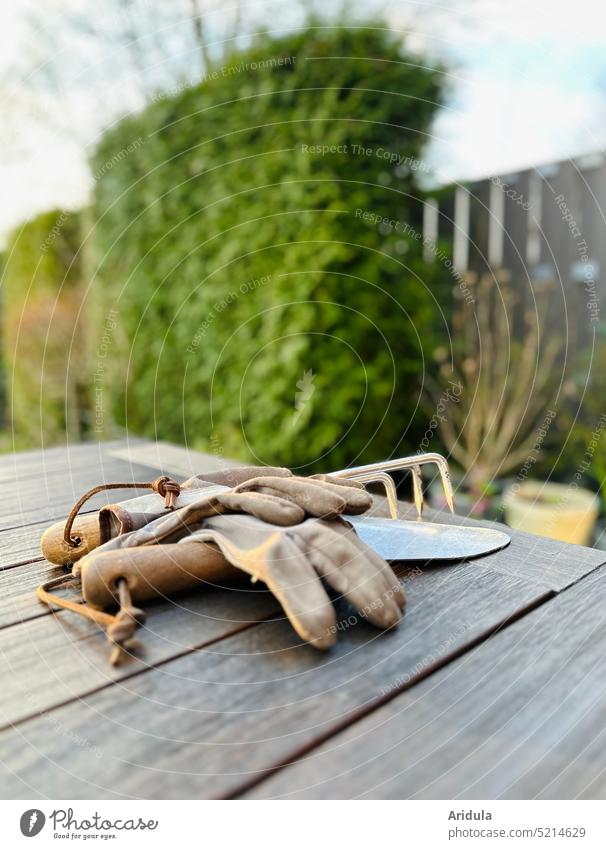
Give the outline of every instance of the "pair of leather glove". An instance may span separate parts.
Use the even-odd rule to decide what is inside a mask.
[[[232,580],[243,572],[265,583],[279,602],[299,636],[318,648],[327,649],[337,640],[336,614],[326,587],[345,597],[372,624],[385,629],[398,623],[406,599],[399,582],[388,563],[362,541],[342,516],[364,514],[373,502],[360,483],[323,476],[300,478],[283,469],[252,467],[190,478],[182,487],[173,512],[160,511],[154,495],[103,508],[99,517],[103,535],[110,538],[76,564],[73,572],[80,575],[84,599],[95,608],[108,608],[115,600],[119,584],[125,580],[133,600],[140,601],[197,586],[201,581],[214,584]],[[121,533],[125,521],[136,529]]]

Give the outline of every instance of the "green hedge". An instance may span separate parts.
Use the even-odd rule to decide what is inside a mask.
[[[70,438],[79,438],[86,433],[88,409],[87,375],[84,366],[84,334],[80,332],[79,312],[82,301],[82,271],[79,257],[80,239],[80,219],[78,214],[55,210],[37,216],[13,233],[6,248],[3,267],[2,338],[7,403],[6,424],[11,430],[15,445],[20,448],[52,444]]]
[[[400,39],[383,28],[314,27],[278,40],[263,36],[196,87],[157,101],[138,116],[124,120],[104,136],[91,163],[96,182],[94,205],[96,258],[95,280],[104,315],[116,316],[118,326],[108,347],[105,396],[116,419],[134,432],[185,442],[195,447],[264,462],[328,469],[413,448],[426,427],[418,407],[420,380],[434,342],[438,311],[453,283],[438,264],[424,266],[420,256],[421,208],[417,177],[424,167],[420,159],[442,92],[442,73],[424,68],[402,49]]]

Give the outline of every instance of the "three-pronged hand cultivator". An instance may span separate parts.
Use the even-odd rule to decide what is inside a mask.
[[[358,534],[365,542],[387,560],[446,561],[469,559],[503,548],[510,542],[509,536],[504,532],[488,528],[421,521],[424,505],[423,486],[421,468],[425,465],[436,465],[448,506],[454,514],[454,494],[447,461],[441,454],[431,452],[375,463],[335,472],[333,476],[366,483],[381,483],[385,488],[391,520],[367,515],[348,518]],[[391,472],[411,471],[414,501],[417,513],[417,521],[398,519],[397,492]]]
[[[126,485],[152,489],[154,493],[104,507],[96,516],[77,516],[86,499],[100,490],[122,488],[122,483],[97,486],[79,499],[64,523],[53,526],[42,536],[42,553],[52,562],[73,566],[72,574],[40,586],[37,597],[48,605],[67,608],[102,625],[113,647],[112,662],[117,662],[135,647],[134,633],[144,621],[144,613],[135,603],[204,585],[222,583],[246,574],[254,581],[261,580],[276,597],[298,634],[317,648],[328,648],[337,637],[335,612],[327,587],[343,596],[372,624],[387,629],[397,625],[405,602],[403,588],[388,562],[468,559],[504,547],[510,540],[506,534],[492,529],[422,521],[423,497],[421,466],[430,463],[437,465],[449,506],[454,511],[453,493],[446,460],[434,452],[303,478],[281,468],[237,468],[193,476],[182,485],[164,476],[151,483]],[[395,482],[389,472],[411,470],[417,520],[399,519]],[[371,515],[372,499],[363,485],[378,481],[385,486],[391,519]],[[54,590],[75,579],[85,601],[59,597]],[[107,611],[118,605],[118,613]]]

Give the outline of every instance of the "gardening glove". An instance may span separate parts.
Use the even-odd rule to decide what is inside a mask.
[[[309,518],[297,525],[286,527],[261,521],[251,515],[215,515],[205,519],[200,528],[173,545],[165,544],[115,550],[105,546],[81,560],[81,582],[84,599],[94,607],[106,607],[115,602],[116,585],[125,580],[133,600],[138,602],[156,596],[164,596],[205,583],[224,583],[245,572],[254,580],[263,581],[279,602],[299,636],[319,649],[327,649],[335,642],[338,629],[335,611],[323,582],[348,600],[370,622],[379,628],[390,628],[398,623],[405,601],[404,593],[395,574],[387,563],[359,539],[352,528],[342,519],[326,520]]]
[[[273,478],[289,478],[290,480],[307,481],[311,480],[330,481],[330,477],[326,475],[316,475],[309,478],[295,477],[289,469],[278,467],[244,466],[196,475],[191,477],[180,486],[180,491],[174,500],[174,509],[179,509],[199,500],[201,489],[210,492],[214,487],[218,492],[220,487],[229,488],[242,487],[243,492],[251,480],[272,478],[272,482],[266,480],[263,490],[258,483],[248,488],[294,500],[298,504],[297,496],[293,497],[289,494],[294,487],[281,488],[279,480],[273,487]],[[157,494],[141,496],[118,504],[107,505],[99,511],[100,536],[100,545],[119,535],[142,527],[157,518],[166,515],[164,498]]]
[[[148,494],[103,507],[98,513],[78,516],[72,524],[72,533],[79,541],[77,546],[69,545],[64,538],[65,522],[58,522],[45,531],[41,539],[41,547],[44,557],[51,562],[63,565],[75,562],[92,550],[116,537],[143,527],[155,519],[167,515],[165,497],[159,490],[152,494]],[[232,488],[259,476],[268,477],[294,477],[288,469],[276,467],[260,467],[250,466],[226,469],[218,472],[204,473],[191,477],[181,485],[173,500],[173,508],[181,508],[198,501],[202,490],[209,492],[213,486],[218,492],[223,488]],[[328,476],[316,476],[316,480],[323,480]],[[271,494],[273,490],[265,488],[265,492]]]
[[[286,526],[298,524],[308,516],[327,519],[332,519],[343,514],[357,515],[365,512],[372,506],[372,498],[359,482],[346,480],[336,482],[328,476],[303,477],[263,475],[246,480],[231,489],[217,485],[208,485],[197,490],[198,498],[185,506],[150,522],[136,531],[115,537],[104,544],[104,549],[128,548],[177,541],[199,527],[202,521],[214,515],[228,513],[245,513],[272,524]]]
[[[201,529],[179,544],[214,543],[231,564],[251,575],[253,581],[262,580],[279,602],[299,636],[319,649],[327,649],[335,642],[337,629],[336,613],[322,581],[348,600],[370,622],[380,628],[391,628],[399,622],[405,599],[400,583],[388,563],[361,541],[350,526],[342,520],[309,519],[302,523],[285,529],[260,522],[250,517],[224,515],[205,520]]]
[[[115,537],[140,528],[157,518],[166,514],[166,505],[163,497],[155,493],[141,496],[101,508],[98,515],[99,524],[100,545]],[[277,467],[244,466],[201,474],[193,476],[180,485],[180,491],[173,503],[173,509],[179,509],[199,499],[201,489],[208,489],[213,486],[221,486],[230,488],[260,475],[281,477],[293,476],[289,469]]]

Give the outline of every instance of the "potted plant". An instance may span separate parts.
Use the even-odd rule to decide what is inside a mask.
[[[465,274],[456,290],[457,301],[452,318],[452,344],[450,352],[446,348],[436,349],[434,355],[439,364],[439,379],[430,382],[433,421],[449,454],[461,468],[457,481],[457,502],[469,515],[480,516],[495,515],[496,497],[503,490],[503,478],[515,470],[532,466],[532,459],[539,450],[552,417],[548,402],[552,394],[552,371],[560,346],[559,339],[542,337],[538,317],[544,315],[550,286],[546,284],[534,286],[535,305],[532,310],[521,308],[519,296],[512,286],[507,271],[477,275],[473,272]]]
[[[573,483],[568,484],[527,480],[519,484],[513,483],[504,494],[505,517],[508,524],[516,529],[528,531],[538,535],[584,545],[591,544],[593,530],[599,511],[599,499],[594,493]]]

